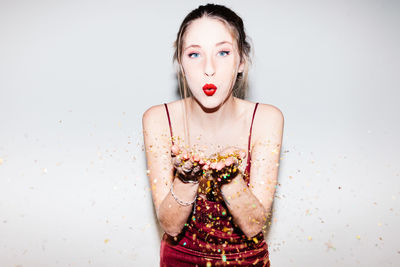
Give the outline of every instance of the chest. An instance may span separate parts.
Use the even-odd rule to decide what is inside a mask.
[[[208,157],[228,147],[232,147],[233,146],[247,151],[249,143],[250,126],[248,121],[241,121],[236,124],[237,125],[223,126],[217,130],[211,131],[203,127],[199,127],[195,125],[190,125],[186,131],[183,124],[177,125],[174,128],[173,137],[174,135],[174,142],[180,146]]]

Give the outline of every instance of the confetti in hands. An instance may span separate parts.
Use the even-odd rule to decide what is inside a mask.
[[[246,152],[240,148],[234,147],[228,147],[217,153],[213,155],[212,163],[209,165],[212,170],[211,175],[218,186],[231,182],[234,177],[240,172],[239,167],[246,156]]]
[[[172,161],[173,165],[176,170],[176,176],[182,181],[186,183],[193,182],[191,183],[196,183],[203,174],[203,169],[206,164],[204,160],[200,158],[200,156],[181,148],[176,145],[171,146],[171,151]]]
[[[171,148],[172,161],[173,165],[176,170],[176,175],[184,182],[197,182],[203,175],[216,180],[215,182],[219,184],[223,184],[231,181],[238,172],[239,171],[239,167],[242,161],[246,156],[246,152],[241,149],[234,147],[229,147],[224,149],[219,152],[214,154],[207,158],[181,148],[174,144]]]

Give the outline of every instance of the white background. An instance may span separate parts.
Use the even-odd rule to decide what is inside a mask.
[[[155,219],[146,171],[141,124],[141,115],[150,106],[178,99],[172,59],[172,45],[181,22],[187,13],[205,1],[11,1],[0,0],[0,266],[159,266],[160,230]],[[254,63],[250,72],[249,100],[276,105],[285,115],[285,128],[278,188],[275,200],[273,224],[267,238],[272,266],[400,266],[399,228],[400,220],[400,128],[399,87],[400,52],[400,1],[283,1],[217,1],[230,7],[242,17],[254,47]]]

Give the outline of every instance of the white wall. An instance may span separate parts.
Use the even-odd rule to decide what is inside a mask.
[[[149,106],[178,99],[172,63],[172,44],[181,21],[187,13],[206,1],[121,1],[8,1],[0,0],[0,266],[158,266],[160,233],[154,215],[147,178],[141,130],[141,115]],[[243,17],[247,30],[253,41],[255,53],[249,100],[272,104],[280,108],[286,117],[279,185],[274,206],[274,219],[268,238],[272,266],[400,266],[399,229],[395,226],[400,224],[399,107],[400,29],[400,1],[287,1],[222,1]]]

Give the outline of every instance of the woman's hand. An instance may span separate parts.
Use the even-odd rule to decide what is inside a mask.
[[[242,164],[244,158],[246,158],[246,152],[242,149],[235,147],[227,147],[216,154],[210,165],[211,170],[212,170],[211,174],[213,178],[218,186],[228,183],[240,172],[240,167]]]
[[[209,168],[206,162],[198,155],[181,148],[176,145],[171,146],[171,151],[172,161],[173,165],[176,170],[176,176],[181,180],[186,183],[191,182],[198,182],[200,178],[203,174],[203,170],[205,170]]]

